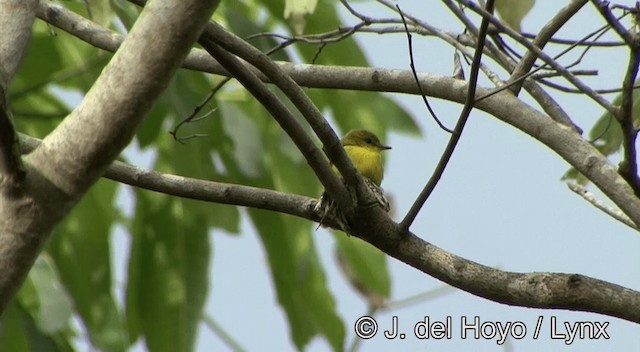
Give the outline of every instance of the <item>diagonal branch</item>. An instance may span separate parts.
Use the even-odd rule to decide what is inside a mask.
[[[400,225],[403,230],[407,232],[419,212],[439,181],[462,135],[463,130],[476,101],[475,95],[480,65],[489,23],[487,19],[483,18],[481,25],[475,53],[472,64],[465,103],[460,116],[443,154],[433,174],[402,221]],[[487,0],[486,9],[489,12],[493,12],[494,0]]]
[[[552,119],[566,125],[571,127],[580,133],[582,133],[581,129],[573,122],[567,113],[541,86],[531,79],[525,79],[523,85],[526,90]],[[491,44],[491,42],[485,42],[491,52],[491,57],[499,63],[504,68],[509,72],[513,72],[516,67],[516,63],[507,55]],[[474,24],[459,7],[454,4],[453,0],[442,0],[445,4],[464,25],[467,30],[477,36],[478,30]]]
[[[229,71],[269,112],[288,135],[304,156],[322,183],[338,203],[342,209],[349,209],[352,205],[344,186],[333,172],[329,164],[324,156],[307,135],[304,129],[296,120],[292,114],[279,100],[252,72],[247,70],[238,59],[215,43],[211,41],[210,37],[203,36],[200,41],[201,45]]]
[[[623,26],[613,13],[609,7],[610,1],[592,0],[591,1],[594,5],[607,22],[616,32],[623,40],[627,46],[631,47],[635,47],[635,39],[631,33]]]
[[[245,60],[257,69],[282,91],[299,111],[314,131],[323,144],[326,154],[344,178],[347,184],[355,186],[358,193],[367,195],[371,192],[362,192],[365,188],[361,177],[358,173],[343,149],[338,138],[330,125],[299,85],[280,66],[275,63],[265,54],[215,23],[209,23],[202,35],[202,40],[214,42],[230,52]],[[344,213],[349,215],[351,207],[342,208]],[[332,196],[336,195],[330,192],[333,189],[327,189]],[[347,197],[344,193],[341,197]]]
[[[619,210],[615,209],[596,197],[593,193],[589,192],[584,186],[570,181],[567,185],[569,189],[580,196],[595,207],[613,218],[618,221],[624,224],[639,232],[640,228],[623,213]]]
[[[586,4],[588,0],[574,0],[558,12],[546,25],[542,27],[532,44],[542,50],[556,32],[570,19]],[[532,51],[528,51],[514,70],[511,75],[510,80],[515,80],[529,72],[533,66],[538,56]],[[522,81],[509,89],[517,96],[522,86]]]
[[[521,44],[536,55],[552,68],[561,74],[568,81],[583,92],[606,110],[615,114],[615,108],[609,102],[587,85],[569,72],[566,68],[561,65],[535,45],[518,33],[514,31],[503,23],[489,12],[486,11],[473,1],[465,0],[456,0],[480,15],[484,18],[488,18],[500,31],[505,33]]]

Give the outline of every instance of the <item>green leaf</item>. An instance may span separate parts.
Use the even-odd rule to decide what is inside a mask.
[[[14,120],[19,131],[34,137],[43,138],[51,132],[71,110],[57,97],[53,94],[45,91],[39,91],[21,97],[11,102],[11,108],[15,118]]]
[[[590,140],[593,140],[592,144],[605,156],[609,156],[622,150],[623,136],[620,124],[610,112],[605,111],[591,129],[589,133]],[[640,125],[640,89],[634,89],[633,96],[633,121],[636,128]],[[562,180],[573,180],[579,184],[586,185],[589,181],[587,178],[574,168],[571,168],[562,176]],[[620,106],[622,99],[622,95],[620,94],[611,102],[615,106]],[[635,85],[640,84],[640,80],[636,80]]]
[[[317,334],[325,337],[334,350],[342,350],[345,336],[345,327],[336,311],[335,302],[327,287],[324,271],[319,261],[312,237],[311,224],[307,221],[280,214],[250,209],[249,214],[259,234],[266,251],[279,302],[287,314],[292,338],[297,347],[301,349]],[[271,172],[261,180],[261,186],[275,189],[286,192],[299,193],[319,192],[318,183],[310,169],[298,153],[294,157],[292,142],[284,135],[276,124],[272,121],[263,127],[262,135],[265,140],[266,166]]]
[[[199,204],[194,201],[185,200],[145,191],[137,191],[135,218],[130,232],[133,238],[129,266],[129,279],[127,289],[127,316],[133,337],[142,331],[149,351],[189,351],[193,349],[198,325],[200,321],[208,287],[210,247],[207,226],[207,220],[192,209]]]
[[[305,17],[314,13],[317,5],[317,0],[285,0],[284,18],[288,19],[296,35],[300,35],[304,34],[305,27],[306,23]]]
[[[259,36],[255,38],[247,38],[258,33],[266,33],[272,30],[265,25],[263,20],[260,19],[262,14],[254,9],[252,9],[250,4],[246,4],[242,2],[227,2],[224,11],[224,18],[230,30],[237,35],[247,39],[250,43],[261,51],[266,52],[276,46],[277,42],[272,37],[266,36]],[[281,50],[276,53],[272,54],[271,58],[275,60],[289,61],[289,57],[285,51]]]
[[[38,257],[27,278],[23,284],[14,301],[20,314],[14,315],[7,319],[17,319],[11,323],[17,328],[23,328],[28,338],[29,351],[72,351],[71,343],[72,331],[70,326],[72,307],[66,292],[62,288],[59,281],[58,275],[52,261],[46,253]]]
[[[111,256],[109,240],[111,228],[119,217],[114,203],[117,184],[111,181],[102,179],[95,184],[61,225],[56,229],[48,246],[47,250],[57,265],[63,283],[73,299],[75,307],[86,327],[92,344],[99,349],[109,351],[124,351],[128,343],[125,326],[112,292],[113,283],[110,260]]]
[[[38,297],[38,309],[35,318],[36,324],[40,330],[46,334],[52,334],[67,329],[72,313],[71,304],[66,294],[59,286],[56,273],[47,256],[39,256],[29,274],[29,279],[32,283]]]
[[[520,32],[522,19],[529,13],[535,3],[535,0],[496,0],[495,5],[495,9],[502,20],[516,32]]]
[[[111,7],[117,16],[120,21],[124,26],[127,31],[130,30],[133,25],[138,17],[141,9],[135,5],[125,0],[111,0]]]
[[[87,9],[89,17],[93,21],[104,27],[108,27],[114,17],[114,13],[111,8],[110,0],[85,0],[87,5]]]
[[[343,271],[346,271],[348,280],[368,299],[375,305],[380,304],[378,297],[385,298],[389,298],[391,294],[391,280],[387,264],[387,256],[379,250],[366,242],[347,236],[340,232],[335,234],[336,242],[336,251],[339,258],[343,258]]]
[[[250,208],[249,214],[259,234],[266,251],[279,302],[287,314],[292,338],[297,348],[301,349],[310,342],[313,337],[319,334],[325,337],[334,350],[342,351],[345,337],[345,328],[343,322],[337,314],[335,302],[326,285],[326,278],[311,237],[311,227],[309,222],[288,218],[284,215],[271,213]]]
[[[10,87],[10,95],[12,99],[16,99],[16,93],[25,91],[30,87],[42,87],[49,83],[54,74],[63,69],[63,56],[54,43],[51,30],[42,22],[36,21],[35,23],[30,42],[17,74]]]
[[[153,144],[157,139],[169,136],[169,131],[173,130],[176,125],[191,115],[195,108],[201,104],[204,99],[208,94],[212,87],[210,83],[201,72],[184,71],[179,71],[171,80],[167,88],[160,97],[154,104],[151,111],[135,133],[142,149]],[[180,137],[197,133],[204,134],[210,131],[203,130],[203,123],[184,124],[178,132]],[[206,107],[199,116],[206,114],[212,109],[210,107]],[[168,126],[164,123],[168,118],[173,119],[172,124]]]
[[[331,109],[335,121],[343,134],[353,129],[366,129],[371,131],[383,139],[389,129],[395,129],[407,133],[419,135],[421,131],[409,113],[392,100],[378,93],[349,91],[327,91],[313,91],[309,94],[317,101],[321,101],[325,107]]]
[[[9,304],[0,321],[0,351],[23,352],[29,352],[33,351],[44,352],[70,352],[74,351],[70,343],[71,339],[71,335],[67,331],[55,333],[51,335],[44,334],[37,326],[31,314],[18,303],[19,299]]]
[[[24,319],[23,314],[20,309],[16,304],[15,300],[9,304],[4,313],[0,319],[0,351],[26,352],[30,351],[28,332],[26,328],[26,323],[22,320]]]

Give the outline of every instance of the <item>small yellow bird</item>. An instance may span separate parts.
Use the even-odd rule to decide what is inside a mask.
[[[371,132],[364,130],[351,130],[341,139],[341,143],[358,172],[365,178],[367,185],[373,192],[381,205],[388,211],[390,206],[380,187],[383,177],[383,173],[382,152],[392,148],[382,144],[377,136]],[[325,191],[316,205],[314,209],[322,214],[319,226],[323,225],[323,220],[330,214],[335,218],[338,224],[346,232],[349,228],[348,224],[344,217],[338,210],[334,202],[330,198]],[[340,176],[339,172],[335,166],[333,168],[334,172]]]
[[[382,151],[391,149],[391,147],[382,144],[377,136],[371,132],[364,130],[351,130],[341,139],[341,143],[356,169],[366,178],[372,181],[375,185],[380,186],[383,178],[383,166],[381,153]],[[339,174],[337,170],[334,166],[334,170]]]

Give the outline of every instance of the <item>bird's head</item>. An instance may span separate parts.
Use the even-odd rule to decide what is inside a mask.
[[[391,147],[382,144],[377,136],[371,132],[364,130],[350,130],[341,140],[341,144],[344,146],[357,146],[378,151],[379,152],[385,150],[391,149]]]

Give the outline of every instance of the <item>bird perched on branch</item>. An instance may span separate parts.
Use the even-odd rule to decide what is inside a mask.
[[[341,139],[341,143],[355,167],[364,178],[367,185],[373,192],[381,206],[387,211],[389,211],[389,203],[385,197],[382,188],[380,187],[383,177],[383,166],[381,152],[392,148],[382,144],[377,136],[371,132],[364,130],[351,130]],[[330,217],[334,218],[340,227],[347,232],[349,228],[348,223],[341,212],[337,208],[336,204],[325,191],[322,195],[314,209],[321,214],[321,219],[318,226],[322,226],[325,218]],[[334,165],[333,170],[338,176],[342,176]]]

